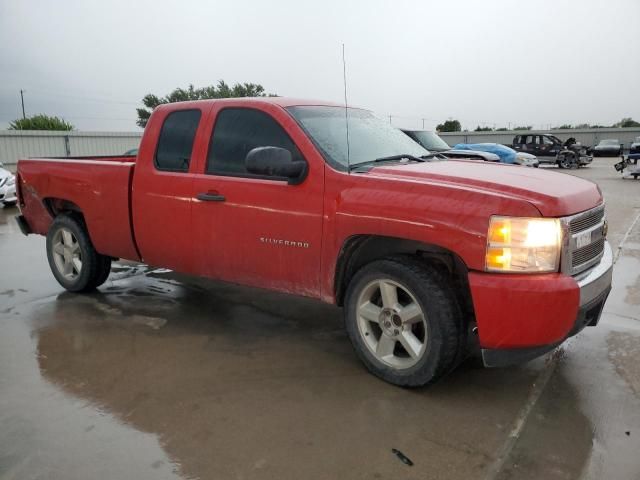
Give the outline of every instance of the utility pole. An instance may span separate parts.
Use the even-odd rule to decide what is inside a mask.
[[[22,109],[23,119],[26,119],[24,103],[24,98],[23,96],[24,90],[21,89],[20,92],[21,97],[21,101]]]
[[[392,115],[389,115],[389,124],[392,124]]]
[[[422,118],[422,128],[424,131],[425,127],[425,120],[426,119]]]

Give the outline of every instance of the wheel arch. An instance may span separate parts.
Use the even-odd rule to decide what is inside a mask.
[[[84,223],[84,214],[81,207],[72,201],[66,199],[53,197],[49,197],[42,200],[45,208],[53,220],[59,215],[66,213],[81,219]]]
[[[357,271],[365,265],[376,260],[395,255],[411,255],[421,260],[424,264],[442,271],[452,280],[457,296],[466,318],[473,318],[473,307],[468,279],[468,269],[465,263],[456,253],[437,245],[395,237],[372,235],[355,235],[346,239],[340,251],[337,262],[334,281],[334,292],[336,304],[340,306],[344,304],[346,291],[349,283]]]

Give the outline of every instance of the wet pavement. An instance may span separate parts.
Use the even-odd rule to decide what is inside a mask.
[[[599,327],[587,329],[554,353],[523,366],[503,369],[484,369],[472,358],[434,387],[409,391],[388,385],[366,373],[354,355],[342,327],[341,310],[314,301],[177,275],[169,271],[120,262],[107,283],[92,295],[66,294],[49,273],[42,237],[22,237],[11,219],[17,209],[0,210],[0,479],[59,479],[186,478],[217,479],[359,478],[640,479],[640,231],[640,191],[640,181],[621,180],[612,167],[614,159],[597,159],[591,167],[571,173],[597,181],[606,195],[611,241],[617,254],[613,289]],[[391,449],[401,451],[414,465],[405,464]]]

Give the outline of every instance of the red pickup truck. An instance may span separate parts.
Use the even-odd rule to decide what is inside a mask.
[[[174,103],[158,107],[149,120],[137,156],[21,159],[18,165],[19,224],[23,232],[47,235],[46,250],[53,275],[66,290],[81,292],[95,289],[107,279],[112,261],[120,257],[186,273],[315,298],[344,307],[346,329],[357,355],[371,372],[389,382],[407,387],[429,384],[456,366],[474,346],[480,346],[485,365],[496,366],[526,361],[552,349],[579,330],[598,321],[612,281],[612,253],[607,241],[603,198],[596,184],[568,175],[523,167],[465,160],[441,160],[368,111],[328,103],[276,98],[255,98]]]

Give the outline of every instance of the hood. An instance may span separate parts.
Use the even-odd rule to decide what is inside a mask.
[[[7,170],[1,167],[0,168],[0,178],[3,178],[12,176],[13,174]]]
[[[371,176],[427,184],[451,185],[456,188],[464,188],[521,199],[534,205],[543,216],[556,217],[570,215],[593,208],[602,202],[602,196],[599,189],[595,183],[567,174],[539,169],[523,168],[519,166],[458,160],[450,160],[422,163],[385,165],[373,168],[367,174]]]
[[[600,145],[600,144],[596,146],[593,148],[598,149],[618,149],[620,148],[620,144],[614,144]]]

